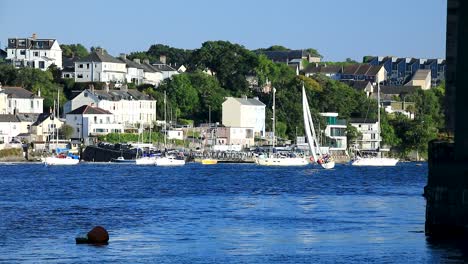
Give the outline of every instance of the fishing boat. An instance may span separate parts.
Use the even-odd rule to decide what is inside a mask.
[[[287,154],[275,153],[275,143],[276,139],[275,134],[275,95],[277,89],[273,88],[273,104],[272,108],[273,112],[272,125],[273,129],[272,130],[272,147],[273,153],[269,154],[262,154],[255,158],[255,163],[259,165],[266,166],[305,166],[309,164],[308,160],[304,157],[300,157],[292,153]]]
[[[137,161],[133,160],[126,159],[122,156],[119,156],[118,158],[110,160],[113,162],[118,163],[126,163],[130,164],[133,163],[133,164]]]
[[[316,135],[315,129],[311,115],[307,97],[304,86],[303,84],[302,90],[303,104],[303,108],[304,126],[309,148],[313,158],[313,161],[318,163],[322,168],[327,169],[331,169],[335,167],[335,162],[331,156],[327,154],[322,153],[320,145]]]
[[[351,163],[351,165],[356,166],[394,166],[398,163],[398,159],[394,158],[383,157],[383,153],[380,147],[380,133],[381,129],[380,120],[381,120],[380,115],[380,110],[381,106],[380,101],[380,85],[378,82],[377,87],[377,92],[378,114],[378,124],[377,128],[378,130],[376,135],[377,143],[376,150],[370,151],[362,152],[358,150],[356,152],[355,159]]]

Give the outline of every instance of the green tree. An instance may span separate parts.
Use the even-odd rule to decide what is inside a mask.
[[[89,55],[89,53],[87,49],[81,44],[63,44],[59,46],[61,47],[63,56],[70,58],[83,58]]]
[[[62,134],[65,139],[70,139],[72,134],[73,134],[73,127],[69,125],[65,124],[64,123],[60,129],[61,134]]]

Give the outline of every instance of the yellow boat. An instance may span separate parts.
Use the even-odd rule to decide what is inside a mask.
[[[212,165],[217,164],[218,161],[216,159],[212,159],[206,158],[208,159],[202,159],[201,162],[203,165]]]

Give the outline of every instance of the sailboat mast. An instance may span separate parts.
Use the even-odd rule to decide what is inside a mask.
[[[377,143],[376,147],[377,149],[380,148],[380,123],[381,115],[380,110],[381,106],[380,101],[380,85],[381,84],[377,83],[377,87],[378,89],[377,93],[378,111],[378,119],[377,136]]]
[[[165,133],[164,138],[164,146],[166,150],[167,138],[167,134],[166,117],[167,108],[166,105],[166,91],[164,91],[164,129]]]
[[[272,123],[272,129],[273,133],[272,138],[273,136],[272,145],[274,150],[276,138],[275,135],[275,98],[276,88],[273,88],[273,101],[272,110],[273,114]]]

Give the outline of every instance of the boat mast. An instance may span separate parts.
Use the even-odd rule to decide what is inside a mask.
[[[164,91],[164,132],[165,130],[164,139],[164,147],[166,150],[167,146],[166,148],[167,140],[167,134],[166,117],[167,108],[166,105],[166,91]]]
[[[377,142],[376,149],[379,149],[380,147],[380,121],[381,117],[380,108],[381,108],[380,101],[380,85],[381,84],[377,83],[378,92],[377,93],[378,111],[378,119],[377,136]]]
[[[273,101],[272,110],[273,114],[272,123],[272,129],[273,133],[272,137],[272,147],[274,150],[275,146],[275,142],[276,140],[275,133],[275,98],[276,88],[273,87]]]

